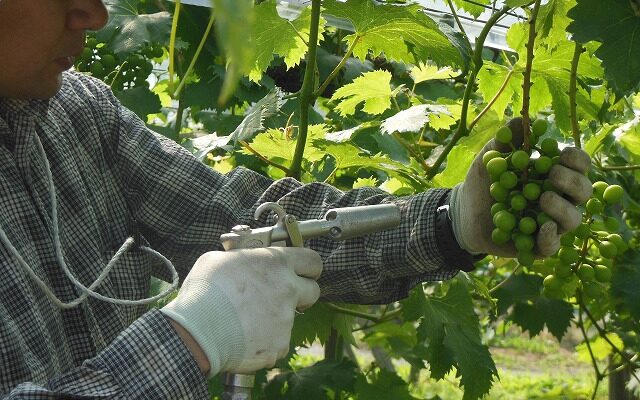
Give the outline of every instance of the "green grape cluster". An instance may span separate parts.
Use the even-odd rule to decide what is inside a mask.
[[[535,236],[540,226],[550,220],[549,216],[540,210],[538,200],[543,191],[553,189],[546,179],[553,164],[559,162],[559,149],[556,141],[549,138],[540,141],[541,136],[546,132],[548,123],[543,119],[537,119],[532,123],[531,136],[532,150],[536,150],[540,155],[533,159],[532,152],[513,148],[511,128],[505,126],[498,130],[495,136],[496,142],[512,146],[511,152],[488,151],[482,158],[491,179],[490,193],[495,202],[491,208],[494,227],[491,238],[495,244],[502,245],[512,241],[517,250],[519,263],[526,266],[532,265],[534,261]]]
[[[148,45],[139,52],[131,53],[125,56],[120,56],[115,54],[109,50],[105,43],[101,43],[94,37],[89,37],[86,42],[85,47],[81,55],[77,58],[75,66],[78,71],[90,73],[91,75],[100,79],[111,85],[114,90],[119,91],[139,86],[147,85],[147,80],[153,69],[153,63],[148,59],[162,57],[163,53],[163,46],[155,45]]]
[[[561,247],[555,256],[546,259],[536,267],[536,271],[545,277],[543,283],[545,296],[552,298],[562,298],[575,296],[578,288],[586,299],[598,299],[604,294],[611,277],[615,258],[629,249],[628,245],[619,233],[621,223],[615,218],[607,215],[606,209],[621,202],[624,192],[623,188],[618,185],[610,185],[602,181],[598,181],[593,184],[593,195],[586,203],[583,221],[574,231],[566,233],[561,237]]]

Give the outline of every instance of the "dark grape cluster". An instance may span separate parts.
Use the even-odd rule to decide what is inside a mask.
[[[512,241],[518,253],[518,260],[522,265],[531,266],[534,262],[535,236],[540,226],[551,218],[539,209],[538,200],[542,192],[553,189],[546,179],[552,166],[559,161],[560,152],[556,141],[549,138],[537,142],[547,129],[547,122],[543,119],[538,119],[532,123],[531,136],[532,150],[536,150],[540,154],[536,158],[532,157],[533,152],[514,148],[512,142],[512,130],[507,126],[500,128],[495,136],[495,141],[512,147],[510,152],[488,151],[482,158],[491,179],[490,193],[495,202],[491,208],[494,226],[492,237],[494,243],[502,245]]]
[[[573,297],[578,289],[588,299],[598,299],[603,295],[612,276],[612,268],[616,257],[628,250],[629,246],[618,232],[620,228],[620,222],[615,217],[607,216],[606,209],[619,203],[623,197],[624,191],[620,185],[610,185],[602,181],[593,182],[593,195],[586,203],[583,221],[574,231],[566,233],[561,237],[561,247],[555,256],[546,259],[536,267],[536,271],[545,277],[543,282],[545,296],[552,298]]]
[[[86,42],[85,47],[81,55],[77,58],[75,68],[81,72],[87,72],[111,85],[114,90],[119,91],[139,86],[143,86],[147,84],[147,80],[153,69],[153,65],[150,59],[163,56],[163,50],[162,46],[156,45],[148,45],[139,52],[131,53],[125,56],[113,54],[104,43],[100,43],[95,37],[89,37]]]

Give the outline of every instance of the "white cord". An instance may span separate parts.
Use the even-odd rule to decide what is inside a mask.
[[[65,274],[82,293],[77,299],[64,303],[51,290],[44,281],[40,279],[11,243],[3,229],[0,226],[0,239],[13,255],[28,274],[38,285],[52,302],[61,309],[67,309],[75,307],[81,303],[89,296],[112,304],[129,305],[143,305],[152,303],[167,296],[178,287],[179,277],[177,272],[171,261],[158,252],[146,246],[139,246],[142,250],[160,257],[171,271],[172,275],[172,282],[169,288],[157,295],[148,298],[136,300],[118,299],[105,296],[94,291],[104,280],[108,274],[124,253],[129,250],[134,243],[134,239],[129,237],[115,254],[95,281],[88,287],[84,286],[72,273],[65,262],[59,235],[57,208],[57,202],[51,169],[45,151],[39,138],[36,133],[35,141],[41,156],[44,161],[49,187],[50,200],[52,211],[51,216],[53,227],[53,238],[56,256]]]

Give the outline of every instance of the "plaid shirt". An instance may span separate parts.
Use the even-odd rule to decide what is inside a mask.
[[[400,204],[404,221],[399,228],[340,243],[319,238],[306,242],[323,256],[324,270],[320,283],[324,300],[370,303],[389,302],[404,296],[411,287],[423,281],[449,279],[456,273],[445,266],[434,236],[434,210],[449,191],[437,188],[408,198],[395,198],[373,188],[343,192],[322,183],[304,185],[292,179],[274,181],[241,167],[224,176],[201,164],[180,146],[150,131],[135,115],[121,106],[107,87],[98,81],[75,73],[65,73],[61,92],[47,101],[18,101],[0,98],[0,225],[20,255],[63,302],[72,300],[81,294],[64,275],[56,261],[52,237],[51,205],[45,165],[33,140],[38,135],[51,166],[58,203],[60,238],[66,262],[83,285],[90,285],[127,237],[134,235],[138,242],[156,249],[174,262],[182,278],[202,252],[221,249],[218,237],[239,223],[255,226],[266,223],[253,221],[254,209],[263,202],[276,201],[301,220],[321,217],[328,208],[389,202]],[[0,243],[0,396],[9,399],[134,399],[207,399],[207,383],[186,347],[159,311],[139,306],[120,306],[90,298],[73,309],[59,310],[24,271],[4,243]],[[107,296],[138,300],[148,294],[151,275],[168,278],[162,262],[138,248],[127,253],[97,290]]]

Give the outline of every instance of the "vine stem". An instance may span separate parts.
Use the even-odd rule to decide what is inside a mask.
[[[455,9],[451,0],[447,0],[448,5],[450,9],[458,27],[466,40],[469,41],[465,30]]]
[[[602,166],[599,168],[605,171],[627,171],[640,170],[640,165],[629,165],[625,166]]]
[[[536,29],[536,25],[537,17],[541,2],[541,0],[536,0],[533,7],[529,21],[529,32],[528,41],[526,45],[527,52],[526,55],[526,63],[522,88],[523,90],[523,103],[521,113],[522,117],[524,140],[523,147],[526,152],[530,152],[531,148],[530,127],[530,93],[532,84],[531,77],[534,55],[534,47],[537,34]]]
[[[325,91],[328,86],[336,77],[339,72],[344,66],[348,60],[351,56],[356,46],[361,39],[361,36],[357,36],[350,45],[346,52],[337,66],[333,70],[330,74],[315,92],[314,97],[318,97]]]
[[[577,148],[581,148],[581,139],[577,113],[577,71],[580,57],[584,50],[583,46],[579,43],[576,42],[571,66],[569,87],[570,109],[570,115],[572,130],[572,134],[574,141],[574,143]]]
[[[610,345],[614,352],[618,354],[624,361],[626,363],[630,365],[634,364],[631,358],[630,358],[617,347],[608,337],[602,327],[599,326],[597,322],[584,303],[581,298],[578,298],[580,306],[584,311],[587,316],[594,327],[598,332],[599,336],[603,339]],[[637,381],[640,381],[640,380],[633,370],[630,370],[630,372]]]
[[[467,136],[470,131],[467,127],[467,121],[469,105],[475,84],[476,77],[483,65],[482,54],[484,43],[492,27],[497,23],[500,18],[510,10],[510,7],[505,6],[495,13],[488,19],[481,32],[477,37],[473,57],[473,68],[470,72],[464,94],[462,105],[460,121],[456,132],[449,143],[430,168],[426,178],[429,180],[435,176],[439,168],[446,159],[448,155],[462,137]]]
[[[490,101],[480,113],[476,117],[471,123],[468,128],[469,131],[472,131],[475,126],[481,119],[491,108],[495,104],[506,88],[509,82],[515,71],[514,69],[510,69],[501,86],[498,91]]]
[[[393,137],[417,160],[425,171],[429,172],[429,166],[426,162],[422,156],[419,151],[417,151],[412,147],[410,143],[409,143],[397,133],[393,133]]]
[[[181,0],[175,0],[175,7],[170,36],[169,51],[169,88],[172,89],[174,84],[175,64],[175,59],[174,61],[175,53],[175,46],[177,31],[178,22],[181,8]]]
[[[285,173],[289,173],[289,169],[285,167],[270,160],[262,155],[257,151],[250,146],[246,141],[239,141],[240,144],[247,150],[269,165],[270,165],[285,172]]]
[[[215,18],[213,11],[211,15],[207,26],[199,44],[193,57],[188,67],[181,80],[172,97],[175,98],[179,96],[186,83],[188,77],[193,70],[198,59],[200,55],[213,26]]]
[[[596,376],[596,383],[593,392],[592,396],[592,400],[595,398],[600,381],[603,379],[604,375],[600,371],[594,354],[586,331],[584,326],[584,322],[582,314],[583,302],[579,300],[580,305],[578,313],[578,326],[580,329],[585,341],[590,357]],[[578,295],[581,296],[581,294]]]
[[[310,31],[309,36],[309,43],[304,77],[300,97],[300,121],[296,147],[291,167],[287,176],[300,180],[302,162],[307,138],[309,121],[308,115],[309,109],[315,100],[314,92],[317,48],[319,32],[319,27],[321,6],[322,0],[312,0]]]

